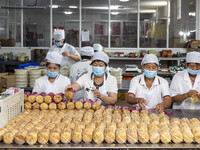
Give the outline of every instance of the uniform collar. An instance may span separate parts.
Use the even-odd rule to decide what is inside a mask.
[[[160,83],[160,80],[157,75],[156,75],[154,80],[152,86],[157,85],[161,84]],[[144,74],[143,73],[139,81],[140,84],[146,86],[146,83],[144,78]]]
[[[190,79],[189,74],[187,70],[184,70],[184,79],[186,82],[190,82]],[[200,73],[198,74],[197,75],[195,79],[195,82],[198,82],[196,83],[200,82]]]

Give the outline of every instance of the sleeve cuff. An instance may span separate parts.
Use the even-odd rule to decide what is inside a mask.
[[[171,97],[171,95],[167,95],[163,96],[163,98],[167,97]]]
[[[132,95],[135,96],[135,94],[130,92],[128,92],[128,95]]]

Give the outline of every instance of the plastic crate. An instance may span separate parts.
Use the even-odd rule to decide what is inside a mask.
[[[18,92],[13,95],[11,95],[2,100],[0,100],[0,128],[1,128],[8,124],[9,122],[10,121],[20,114],[20,113],[24,111],[24,90],[22,90]]]
[[[24,64],[18,65],[18,69],[24,69],[25,67],[32,66],[40,66],[40,63],[28,63]]]

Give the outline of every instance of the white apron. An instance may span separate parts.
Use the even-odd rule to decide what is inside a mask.
[[[45,94],[46,93],[50,93],[51,92],[55,94],[58,94],[59,92],[56,86],[56,83],[55,83],[57,79],[58,77],[59,79],[59,75],[58,75],[53,83],[49,82],[48,77],[47,75],[47,78],[45,80],[45,85],[46,85],[44,89]]]
[[[98,98],[94,97],[94,95],[92,91],[90,90],[95,88],[93,87],[95,87],[93,83],[94,81],[94,76],[93,74],[91,86],[89,90],[90,91],[86,91],[86,95],[87,95],[86,99],[91,99],[93,102],[97,99],[99,99],[102,104],[105,105],[105,103]],[[100,91],[100,87],[99,89],[100,93],[106,96],[108,96],[108,93],[105,86],[105,80],[106,82],[105,77],[105,73],[104,75],[104,82],[103,80],[104,84],[103,82],[103,87]]]

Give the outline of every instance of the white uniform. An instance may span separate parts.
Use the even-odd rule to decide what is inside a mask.
[[[80,85],[81,89],[84,89],[84,98],[85,100],[88,99],[96,100],[91,98],[91,90],[94,86],[93,81],[94,83],[93,77],[94,75],[90,73],[86,74],[85,74],[79,78],[76,82]],[[100,93],[107,96],[110,92],[114,93],[118,93],[117,82],[116,78],[114,76],[110,75],[104,75],[108,77],[105,77],[103,85],[99,87],[99,91],[102,92]]]
[[[92,66],[90,65],[91,61],[80,61],[82,62],[78,62],[72,65],[70,71],[70,78],[69,76],[71,83],[77,82],[76,81],[83,75],[89,73],[91,74],[92,70]],[[84,90],[81,90],[77,92],[75,98],[74,96],[74,100],[84,99]]]
[[[146,107],[148,109],[155,108],[157,104],[162,103],[165,96],[170,96],[169,87],[168,82],[163,78],[156,75],[153,83],[151,88],[149,90],[146,86],[146,84],[144,78],[144,74],[136,76],[132,79],[130,84],[130,88],[128,92],[134,94],[136,98],[144,98],[147,102],[148,103]]]
[[[190,80],[189,75],[187,71],[188,70],[185,70],[178,73],[173,77],[172,82],[170,86],[170,90],[172,98],[174,96],[183,94],[189,92],[191,90],[195,90],[199,92],[200,92],[200,73],[197,75],[193,86]],[[188,98],[183,101],[184,102],[178,103],[173,103],[173,109],[200,109],[200,101],[194,104],[192,104],[190,98]]]
[[[51,92],[56,94],[60,93],[64,93],[65,92],[65,88],[69,85],[71,84],[71,83],[68,77],[60,75],[58,75],[53,83],[49,82],[48,77],[46,74],[45,76],[41,77],[35,81],[35,86],[34,84],[33,92],[41,93],[42,92],[48,93]]]
[[[49,50],[49,52],[52,51],[58,52],[61,56],[63,52],[67,52],[71,54],[80,56],[80,55],[76,49],[71,45],[66,43],[65,42],[62,48],[60,48],[55,45],[52,46]],[[70,66],[76,62],[75,60],[66,56],[63,56],[61,63],[61,66],[64,66],[69,65]]]

